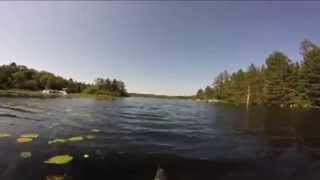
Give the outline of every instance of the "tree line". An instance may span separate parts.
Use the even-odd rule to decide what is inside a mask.
[[[274,105],[292,107],[320,107],[320,47],[309,40],[305,40],[301,43],[300,52],[303,58],[301,61],[297,62],[292,61],[284,52],[276,51],[270,54],[263,65],[259,66],[252,64],[245,70],[241,69],[231,74],[226,71],[221,73],[216,77],[211,85],[203,89],[199,89],[196,94],[196,98],[204,100],[213,99],[236,104],[242,104],[247,103],[249,94],[250,99],[249,104],[259,104]]]
[[[123,81],[115,79],[111,80],[109,78],[105,79],[101,78],[97,78],[94,83],[94,84],[87,87],[83,92],[84,92],[88,94],[108,95],[115,96],[128,96],[128,94],[125,87],[125,83]]]
[[[16,63],[12,63],[7,65],[0,65],[0,89],[5,90],[12,89],[16,89],[29,90],[36,91],[46,89],[61,90],[65,88],[68,93],[81,93],[98,94],[102,94],[116,96],[127,96],[127,93],[124,82],[116,79],[110,80],[108,77],[107,79],[97,78],[95,82],[92,84],[85,83],[76,81],[72,79],[66,79],[62,77],[46,71],[39,71],[27,67],[22,65],[17,65]]]

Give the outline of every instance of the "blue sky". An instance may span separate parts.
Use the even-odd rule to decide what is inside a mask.
[[[294,60],[299,60],[299,44],[305,37],[319,44],[320,40],[320,2],[299,2],[295,1],[269,2],[248,1],[238,2],[233,1],[227,2],[210,1],[198,2],[122,1],[86,2],[82,1],[74,2],[62,1],[58,2],[0,2],[0,64],[4,64],[14,61],[37,69],[50,71],[65,77],[87,82],[91,82],[97,77],[108,77],[121,79],[126,82],[127,88],[130,92],[138,92],[175,95],[187,95],[194,94],[197,89],[211,83],[216,74],[224,70],[234,71],[240,68],[245,68],[251,63],[262,64],[267,56],[274,50],[280,50],[286,53]]]

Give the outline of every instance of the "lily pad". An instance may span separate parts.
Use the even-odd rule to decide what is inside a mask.
[[[77,141],[82,141],[83,139],[83,137],[81,136],[76,136],[74,137],[68,138],[68,140],[72,142]]]
[[[23,134],[19,137],[26,138],[38,138],[39,135],[34,133],[29,133],[31,134]]]
[[[50,144],[62,144],[68,141],[65,139],[53,139],[55,140],[51,140],[47,143]]]
[[[94,139],[96,137],[92,135],[87,135],[86,138],[89,139]]]
[[[10,137],[11,135],[7,133],[0,133],[0,138]]]
[[[95,133],[100,132],[102,131],[98,129],[91,129],[91,132],[97,132]]]
[[[32,155],[32,153],[30,152],[21,152],[20,155],[21,158],[30,158]]]
[[[73,157],[69,155],[60,155],[52,157],[46,161],[44,161],[44,163],[51,164],[56,164],[58,165],[65,164],[73,160]]]
[[[17,142],[22,143],[27,143],[32,141],[34,139],[30,138],[26,138],[20,137],[22,138],[18,138],[17,141]]]

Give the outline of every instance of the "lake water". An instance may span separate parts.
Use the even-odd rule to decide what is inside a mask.
[[[0,133],[9,133],[10,137],[0,138],[0,179],[43,179],[52,174],[64,175],[65,179],[92,179],[102,175],[107,179],[152,179],[158,166],[162,167],[167,171],[169,179],[190,179],[207,178],[232,179],[239,177],[249,179],[282,179],[291,178],[300,179],[319,178],[320,162],[318,162],[318,147],[320,152],[320,112],[315,110],[296,110],[266,107],[251,107],[248,111],[245,107],[219,104],[210,104],[188,100],[170,100],[146,98],[125,98],[112,101],[102,101],[90,99],[66,99],[62,98],[50,99],[0,98]],[[61,154],[71,154],[75,159],[70,163],[65,165],[49,165],[42,162],[53,156]],[[68,138],[80,135],[85,138],[81,141],[60,144],[48,144],[48,141],[59,138]],[[23,133],[36,133],[40,136],[27,144],[16,143],[16,139]],[[19,156],[20,152],[32,152],[32,157],[24,159]],[[83,154],[88,154],[90,158],[84,158]],[[90,134],[94,139],[86,138]],[[100,132],[93,132],[94,128]]]

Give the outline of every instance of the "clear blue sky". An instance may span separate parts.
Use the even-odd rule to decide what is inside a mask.
[[[87,82],[91,82],[97,77],[106,77],[117,78],[125,81],[130,92],[139,92],[174,95],[187,95],[194,94],[197,89],[211,83],[216,74],[224,70],[234,71],[240,68],[245,68],[251,63],[262,64],[267,56],[274,50],[281,50],[287,53],[294,61],[300,59],[299,53],[299,43],[306,38],[310,39],[317,43],[320,43],[320,2],[255,2],[251,1],[247,2],[185,2],[181,1],[173,2],[124,1],[120,2],[109,1],[103,2],[57,2],[50,1],[46,2],[0,2],[0,64],[8,63],[12,61],[38,69],[50,71],[65,77]]]

